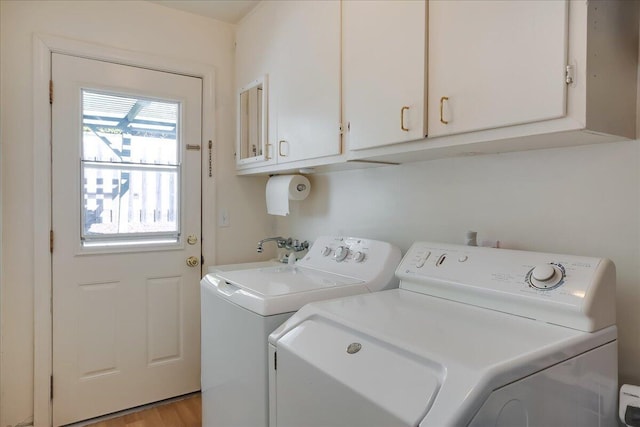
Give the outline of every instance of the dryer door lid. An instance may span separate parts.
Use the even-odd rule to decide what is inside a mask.
[[[380,425],[415,426],[424,418],[437,394],[440,384],[438,372],[443,372],[438,365],[341,325],[319,318],[313,318],[304,321],[285,335],[277,342],[276,397],[277,424],[285,426],[304,425],[309,427],[330,425],[346,427]],[[318,396],[322,396],[323,402],[318,406]]]

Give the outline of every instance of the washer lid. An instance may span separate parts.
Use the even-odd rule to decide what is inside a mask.
[[[319,289],[363,283],[362,280],[296,266],[285,265],[271,267],[230,271],[218,272],[218,277],[249,292],[265,298],[311,291]]]
[[[369,292],[365,282],[361,280],[296,266],[284,265],[280,266],[245,270],[227,271],[220,271],[214,274],[208,274],[202,280],[202,287],[211,287],[219,297],[226,299],[242,307],[262,316],[266,316],[297,311],[304,305],[313,301],[329,299]]]

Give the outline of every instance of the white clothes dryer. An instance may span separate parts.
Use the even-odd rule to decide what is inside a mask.
[[[280,264],[252,265],[245,268],[240,265],[219,268],[213,267],[201,282],[202,356],[201,360],[202,370],[201,374],[203,427],[264,427],[268,425],[268,368],[267,343],[268,335],[302,306],[309,302],[377,291],[397,287],[398,281],[393,274],[401,258],[400,249],[388,243],[369,239],[327,236],[318,238],[303,258],[293,265]]]
[[[399,289],[308,304],[270,335],[270,418],[272,427],[374,426],[616,426],[617,407],[617,330],[615,324],[615,268],[610,260],[594,258],[420,242],[412,245],[397,269]]]

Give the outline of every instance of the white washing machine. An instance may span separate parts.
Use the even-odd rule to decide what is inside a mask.
[[[303,258],[293,265],[283,264],[244,268],[240,265],[213,270],[201,280],[202,358],[201,385],[202,389],[203,427],[264,427],[268,425],[268,368],[267,343],[268,335],[302,306],[309,302],[365,293],[397,287],[398,281],[393,274],[401,258],[400,250],[389,243],[360,238],[340,237],[319,237]]]
[[[617,409],[617,330],[615,324],[615,268],[611,261],[604,259],[432,243],[414,243],[397,268],[399,289],[308,304],[270,335],[270,419],[272,427],[374,426],[616,426]]]

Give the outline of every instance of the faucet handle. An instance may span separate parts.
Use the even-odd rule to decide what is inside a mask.
[[[297,239],[292,241],[288,247],[288,249],[290,249],[296,252],[299,252],[308,249],[309,245],[308,241],[305,241],[301,242]]]
[[[280,248],[287,248],[290,246],[291,238],[281,238],[277,240],[277,247]]]

